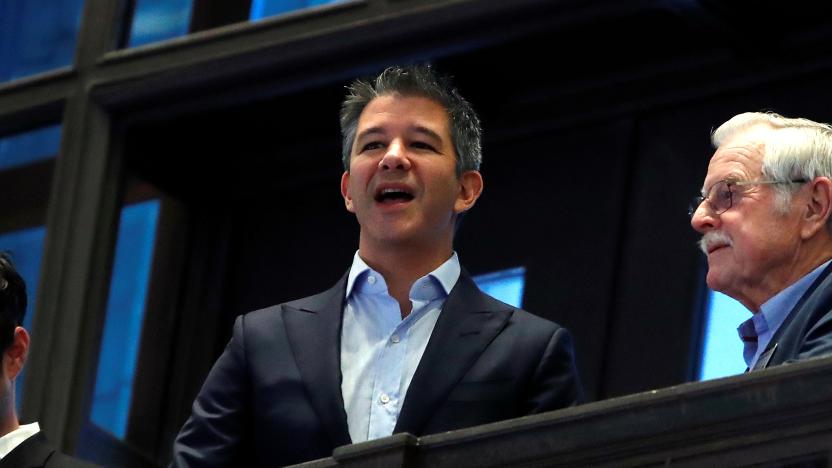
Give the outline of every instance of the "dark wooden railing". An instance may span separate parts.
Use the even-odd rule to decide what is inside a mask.
[[[728,378],[685,384],[588,404],[572,408],[418,438],[408,434],[397,434],[387,438],[337,448],[332,457],[299,465],[307,468],[330,467],[412,467],[451,468],[505,466],[598,466],[620,467],[635,466],[693,466],[828,467],[832,456],[832,357],[807,361]]]

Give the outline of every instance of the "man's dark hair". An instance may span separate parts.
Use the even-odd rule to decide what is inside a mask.
[[[27,300],[25,282],[16,270],[8,254],[0,251],[0,348],[4,351],[12,344],[14,337],[14,329],[22,324],[27,304]]]
[[[342,159],[345,170],[349,170],[350,156],[360,116],[365,107],[376,97],[394,94],[431,98],[443,106],[448,114],[451,137],[457,157],[456,164],[457,176],[468,170],[478,170],[481,162],[481,130],[480,121],[472,107],[451,84],[450,78],[436,74],[429,65],[413,65],[409,66],[393,66],[386,69],[375,78],[370,80],[356,80],[347,87],[348,92],[343,102],[340,117],[342,140]]]

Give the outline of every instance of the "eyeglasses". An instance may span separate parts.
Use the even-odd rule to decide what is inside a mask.
[[[737,181],[724,179],[714,183],[707,191],[707,196],[699,195],[693,198],[689,207],[688,214],[692,217],[703,201],[707,201],[711,208],[714,214],[718,215],[723,213],[732,207],[734,198],[734,194],[732,187],[737,186],[760,185],[795,184],[800,184],[808,182],[808,179],[800,179],[780,181],[769,180],[767,181]]]

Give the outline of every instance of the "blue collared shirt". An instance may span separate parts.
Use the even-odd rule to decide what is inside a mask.
[[[737,329],[739,335],[744,344],[743,356],[749,369],[753,369],[765,349],[773,336],[785,320],[789,313],[824,269],[831,261],[827,261],[823,264],[774,296],[760,306],[760,312],[753,314],[751,318],[741,323]]]
[[[365,263],[356,252],[348,277],[341,340],[341,354],[342,392],[350,435],[353,443],[384,437],[392,434],[407,391],[446,299],[460,276],[460,266],[456,252],[434,271],[416,281],[408,294],[412,304],[412,312],[402,320],[398,302],[390,296],[384,278]]]

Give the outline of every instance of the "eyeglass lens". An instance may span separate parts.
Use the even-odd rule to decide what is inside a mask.
[[[730,185],[724,181],[720,181],[713,185],[708,195],[708,200],[712,207],[715,214],[720,214],[729,209],[732,205],[732,193]]]
[[[703,201],[707,201],[712,209],[714,214],[721,214],[728,210],[732,205],[732,192],[730,184],[725,181],[720,181],[711,186],[706,197],[698,196],[694,197],[689,208],[689,215],[692,217]]]

